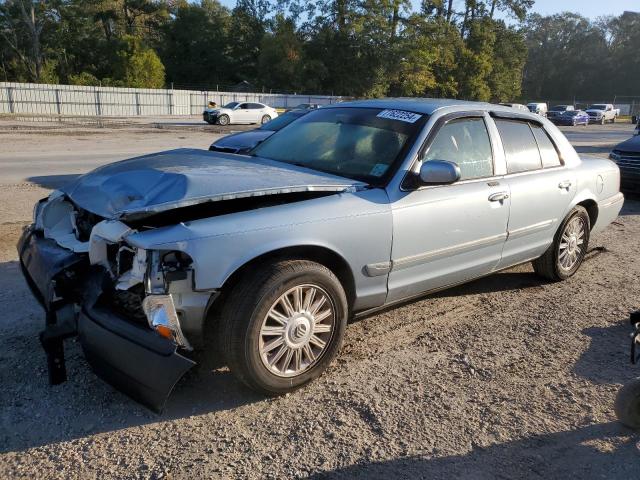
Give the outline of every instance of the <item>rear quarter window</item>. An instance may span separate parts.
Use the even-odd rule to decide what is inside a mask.
[[[531,125],[531,127],[539,149],[542,162],[542,167],[545,168],[560,166],[561,162],[558,151],[549,136],[546,132],[543,127],[536,125]]]
[[[499,132],[505,151],[508,174],[516,173],[540,169],[542,168],[542,161],[536,140],[528,122],[513,120],[496,119],[495,123]]]

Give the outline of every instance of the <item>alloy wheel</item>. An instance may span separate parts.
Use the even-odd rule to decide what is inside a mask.
[[[574,268],[577,263],[581,261],[584,255],[585,221],[580,217],[575,217],[567,224],[561,238],[559,246],[558,259],[559,266],[565,271],[569,271]]]
[[[282,377],[293,377],[301,374],[317,363],[326,351],[334,331],[336,318],[334,305],[328,293],[318,285],[306,284],[293,287],[280,296],[273,304],[264,319],[260,331],[259,347],[262,363],[272,374]]]

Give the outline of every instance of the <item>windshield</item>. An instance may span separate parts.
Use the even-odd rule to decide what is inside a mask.
[[[566,111],[568,107],[564,105],[559,105],[551,108],[551,111]]]
[[[604,110],[606,109],[606,105],[602,104],[594,104],[589,107],[589,109],[600,110]]]
[[[289,112],[285,113],[266,123],[259,127],[260,130],[278,131],[288,125],[295,120],[306,114],[308,112]]]
[[[574,110],[575,111],[567,111],[563,112],[563,115],[568,116],[576,116],[582,112],[578,111]]]
[[[531,105],[527,105],[527,107],[530,111],[535,113],[538,109],[538,106],[535,104]]]
[[[314,110],[279,132],[273,135],[253,150],[250,154],[363,181],[379,185],[387,173],[392,173],[392,167],[412,138],[419,131],[426,120],[426,115],[399,110],[389,110],[365,108],[332,108]]]
[[[236,102],[231,102],[227,104],[222,108],[232,109],[238,105],[240,103]]]

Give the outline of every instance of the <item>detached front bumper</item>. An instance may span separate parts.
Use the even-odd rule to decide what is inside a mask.
[[[51,384],[60,383],[66,379],[64,368],[63,339],[78,335],[86,358],[96,374],[115,387],[156,412],[161,412],[176,382],[196,363],[177,352],[177,346],[171,341],[159,336],[146,327],[129,321],[111,311],[108,307],[101,304],[100,299],[104,286],[108,284],[108,277],[102,269],[88,269],[86,256],[66,250],[29,227],[23,233],[18,243],[18,250],[23,273],[34,295],[44,307],[47,319],[45,328],[40,337],[48,358]]]

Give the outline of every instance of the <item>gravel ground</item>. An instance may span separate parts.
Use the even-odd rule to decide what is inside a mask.
[[[0,203],[0,305],[5,313],[0,326],[0,384],[0,478],[277,478],[310,476],[317,478],[621,478],[640,478],[640,436],[615,422],[612,405],[618,387],[639,373],[628,364],[628,313],[640,305],[640,199],[629,198],[618,221],[592,240],[593,250],[577,275],[564,283],[546,283],[537,278],[528,264],[352,323],[347,330],[344,350],[326,374],[308,387],[281,398],[265,399],[240,386],[226,369],[192,372],[178,385],[163,415],[155,415],[105,384],[91,372],[76,341],[67,341],[68,383],[48,387],[44,356],[37,339],[44,318],[20,275],[14,246],[20,230],[30,217],[33,201],[47,193],[47,182],[26,182],[17,176],[7,180],[3,173]],[[139,150],[168,142],[167,132],[120,131],[52,136],[44,155],[55,155],[72,143],[77,154],[103,153],[118,142],[110,137],[127,138],[123,149]],[[620,125],[605,133],[595,128],[569,134],[582,151],[603,155],[618,134],[629,135]],[[4,133],[14,147],[33,143],[33,134]],[[207,144],[212,140],[201,132],[186,132],[187,139]],[[40,159],[38,149],[32,147],[34,162]],[[10,156],[0,153],[0,168]],[[44,167],[39,175],[51,174]]]

